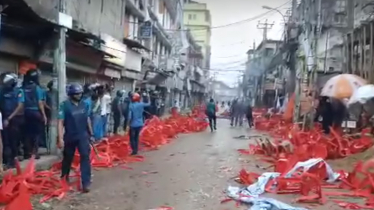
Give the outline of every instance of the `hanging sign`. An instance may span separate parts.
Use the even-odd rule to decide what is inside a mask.
[[[144,39],[148,39],[152,38],[152,34],[153,32],[152,27],[152,23],[151,21],[147,21],[143,23],[140,27],[140,37]]]

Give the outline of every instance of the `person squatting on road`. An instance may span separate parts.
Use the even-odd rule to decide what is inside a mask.
[[[89,187],[91,183],[90,147],[90,145],[94,140],[90,117],[90,109],[89,104],[82,100],[83,87],[78,84],[71,84],[68,89],[67,93],[69,98],[60,104],[58,116],[58,146],[63,149],[63,156],[61,172],[61,178],[65,178],[69,182],[69,175],[72,163],[74,158],[74,154],[77,148],[80,155],[80,166],[82,185],[82,191],[85,193],[89,192]]]
[[[39,143],[45,132],[44,127],[47,122],[47,119],[44,108],[44,99],[43,92],[39,84],[39,74],[38,70],[34,69],[30,69],[24,77],[23,90],[25,96],[24,109],[25,129],[26,137],[28,138],[25,142],[25,152],[24,156],[26,160],[33,154],[37,160],[40,158],[38,153]]]
[[[23,90],[17,87],[17,82],[18,78],[17,75],[11,73],[5,75],[3,80],[3,84],[0,95],[0,109],[2,114],[4,130],[2,132],[3,141],[4,149],[3,156],[4,163],[7,168],[15,168],[15,159],[18,155],[18,148],[20,144],[21,138],[22,129],[23,122],[23,118],[21,114],[25,100]]]
[[[217,106],[214,101],[214,99],[210,99],[206,106],[206,114],[208,118],[211,131],[212,133],[215,130],[217,130],[216,123],[216,118]]]
[[[143,129],[144,123],[144,118],[143,116],[144,108],[150,106],[150,104],[149,100],[144,100],[148,102],[147,103],[143,102],[141,102],[141,98],[139,94],[135,92],[132,96],[132,102],[129,107],[128,119],[130,128],[129,134],[130,138],[130,143],[132,151],[131,155],[137,155],[138,151],[139,141],[139,137],[142,127]],[[143,96],[148,98],[148,95]]]

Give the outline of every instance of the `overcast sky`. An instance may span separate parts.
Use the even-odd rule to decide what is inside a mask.
[[[211,72],[211,76],[215,72],[217,72],[217,79],[223,81],[232,86],[237,84],[239,75],[243,73],[231,70],[245,70],[246,53],[253,45],[254,40],[257,46],[262,40],[262,30],[256,28],[259,21],[263,22],[267,19],[269,24],[275,22],[273,27],[268,34],[268,39],[281,39],[283,32],[283,19],[281,15],[274,11],[270,11],[262,8],[264,5],[275,8],[281,6],[279,9],[283,14],[287,15],[287,11],[291,8],[291,0],[204,0],[197,0],[198,2],[207,3],[209,9],[212,17],[212,34],[211,45],[212,49],[211,62],[211,69],[216,70]],[[243,21],[268,12],[268,14],[254,20]],[[214,27],[230,24],[240,21],[240,23],[225,27],[215,28]]]

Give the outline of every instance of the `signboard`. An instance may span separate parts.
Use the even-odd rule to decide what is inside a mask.
[[[151,21],[147,21],[143,23],[140,27],[140,37],[144,39],[148,39],[152,38],[153,29],[152,27],[152,23]]]
[[[104,75],[108,76],[108,77],[120,79],[121,77],[121,73],[118,71],[107,68],[104,70]]]
[[[342,122],[342,127],[347,128],[356,128],[357,127],[356,122],[357,121],[346,121]]]

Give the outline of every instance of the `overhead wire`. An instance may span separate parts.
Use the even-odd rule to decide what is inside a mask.
[[[209,27],[202,29],[196,29],[176,30],[170,29],[166,31],[197,31],[211,29],[217,29],[222,28],[229,27],[233,25],[236,25],[241,24],[246,22],[250,22],[255,20],[272,13],[275,13],[277,9],[278,9],[286,5],[292,1],[290,0],[286,2],[279,6],[275,7],[272,9],[266,12],[260,14],[256,16],[246,19],[242,20],[227,24],[216,26]]]
[[[216,29],[228,27],[235,25],[240,24],[247,22],[253,21],[267,15],[273,13],[271,12],[275,12],[275,9],[278,9],[282,7],[291,2],[291,0],[290,0],[286,2],[279,6],[278,6],[271,10],[258,15],[247,19],[242,20],[227,24],[217,26],[209,27],[209,29]],[[169,29],[165,29],[165,31],[199,31],[208,30],[206,29],[197,29],[195,30],[191,29],[183,30],[175,29],[177,30]],[[120,52],[126,53],[126,51],[125,51],[107,46],[103,45],[103,47]],[[2,23],[2,25],[19,28],[20,26],[15,25],[7,23]],[[216,58],[225,58],[236,57],[239,55],[231,55],[233,56],[221,57],[213,57]],[[141,22],[135,23],[137,22],[131,22],[133,23],[140,24]],[[131,21],[126,21],[129,22]]]

